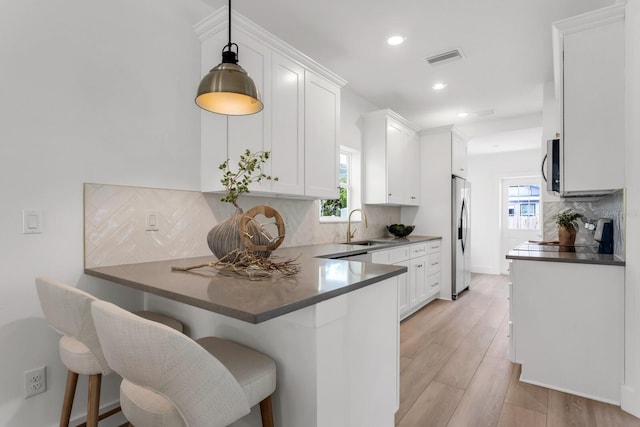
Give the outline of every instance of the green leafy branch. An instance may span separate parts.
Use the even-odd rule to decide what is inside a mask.
[[[278,181],[278,177],[273,177],[266,175],[263,171],[263,164],[270,158],[270,152],[261,151],[254,153],[247,149],[240,157],[238,164],[238,170],[235,172],[230,169],[229,164],[229,159],[219,165],[219,169],[223,171],[223,175],[221,182],[226,190],[226,194],[220,201],[232,203],[238,209],[237,200],[240,195],[244,193],[249,193],[249,187],[252,182],[260,182],[264,179]]]
[[[577,230],[579,226],[577,220],[585,217],[583,215],[572,211],[569,209],[567,209],[553,216],[553,219],[555,219],[556,223],[559,227],[564,227],[568,229],[573,228]]]

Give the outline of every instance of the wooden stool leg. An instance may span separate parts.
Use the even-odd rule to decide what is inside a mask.
[[[100,396],[101,378],[102,374],[97,374],[95,375],[90,375],[89,378],[88,404],[87,409],[87,427],[98,427],[99,409]]]
[[[68,427],[69,425],[72,408],[79,374],[76,373],[69,370],[67,376],[67,380],[66,384],[64,397],[62,410],[60,420],[60,427]]]
[[[272,399],[271,395],[260,402],[260,407],[262,422],[263,427],[274,427],[273,415],[272,404]]]

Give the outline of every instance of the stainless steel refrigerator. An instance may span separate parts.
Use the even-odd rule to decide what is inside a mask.
[[[470,203],[471,185],[466,179],[452,175],[452,282],[452,299],[457,299],[461,292],[469,288],[471,278],[470,269],[470,254],[471,232],[469,225],[470,211]]]

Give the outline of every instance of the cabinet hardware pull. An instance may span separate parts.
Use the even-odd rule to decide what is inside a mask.
[[[435,263],[430,264],[433,266],[440,264],[439,263],[439,262],[435,262]]]
[[[415,196],[411,196],[411,199],[414,200],[417,198]]]

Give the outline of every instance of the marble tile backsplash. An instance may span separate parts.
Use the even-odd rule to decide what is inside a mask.
[[[558,202],[547,202],[543,203],[543,236],[544,240],[556,240],[558,236],[557,229],[553,216],[566,209],[570,209],[583,215],[588,222],[596,222],[599,218],[613,219],[614,239],[614,254],[624,258],[624,190],[621,190],[597,200],[589,201],[578,201],[570,199],[566,199]],[[594,239],[594,232],[583,227],[584,221],[581,221],[576,238],[576,244],[595,245],[599,244]]]
[[[220,194],[206,194],[194,191],[174,190],[94,184],[84,184],[84,217],[85,267],[92,267],[211,255],[206,242],[206,236],[210,229],[233,213],[234,208],[231,204],[220,202]],[[278,210],[285,220],[286,234],[282,247],[345,241],[347,223],[320,223],[318,219],[318,201],[263,197],[248,195],[240,197],[238,203],[245,211],[256,205],[266,204]],[[356,228],[355,240],[388,235],[385,225],[400,222],[400,207],[364,206],[368,221],[368,228],[359,222],[351,225]],[[158,212],[158,231],[145,231],[147,211]]]

